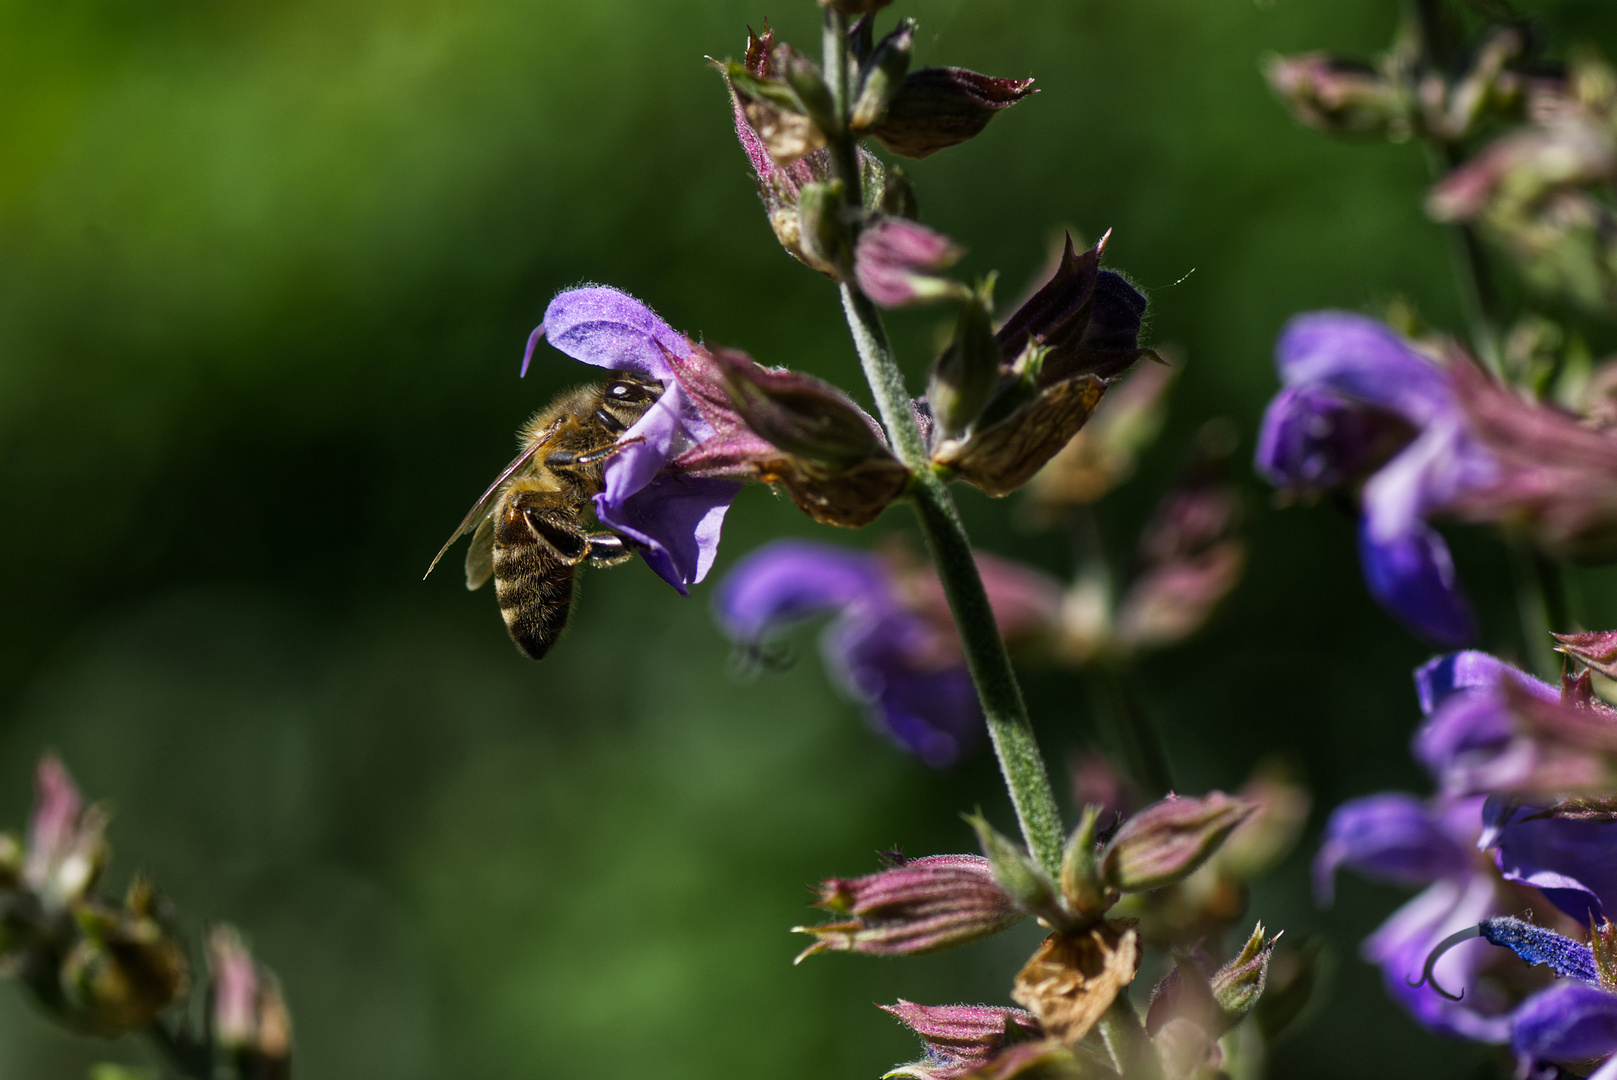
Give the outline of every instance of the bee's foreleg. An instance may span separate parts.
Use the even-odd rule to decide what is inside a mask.
[[[609,459],[628,447],[644,441],[643,437],[637,436],[630,439],[626,439],[596,450],[584,452],[560,451],[549,454],[545,459],[545,465],[552,468],[564,468],[571,466],[590,465]]]
[[[632,551],[619,535],[608,532],[586,534],[586,538],[588,546],[585,560],[589,566],[601,568],[619,565],[631,558]]]

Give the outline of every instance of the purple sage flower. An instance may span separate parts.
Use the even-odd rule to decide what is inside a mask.
[[[1440,645],[1460,645],[1475,637],[1475,623],[1443,539],[1427,523],[1428,517],[1454,507],[1463,496],[1492,482],[1496,462],[1469,433],[1463,410],[1445,371],[1381,322],[1346,312],[1318,312],[1295,318],[1281,335],[1275,352],[1283,389],[1266,411],[1256,458],[1257,470],[1281,489],[1307,494],[1357,488],[1362,509],[1358,546],[1367,586],[1376,601],[1422,638]]]
[[[1482,652],[1466,651],[1434,659],[1416,670],[1417,691],[1426,720],[1414,737],[1412,751],[1446,793],[1454,795],[1506,793],[1527,798],[1599,786],[1610,774],[1607,758],[1617,737],[1617,713],[1585,693],[1587,678],[1569,680],[1558,690]]]
[[[1322,903],[1330,902],[1335,871],[1345,865],[1372,879],[1408,887],[1425,886],[1424,890],[1394,913],[1362,944],[1361,955],[1381,967],[1386,991],[1422,1025],[1443,1034],[1498,1044],[1509,1039],[1509,1001],[1477,976],[1491,959],[1490,950],[1469,942],[1443,953],[1430,974],[1440,987],[1467,987],[1463,1000],[1456,1001],[1436,992],[1429,983],[1411,984],[1426,968],[1427,958],[1450,936],[1508,911],[1511,899],[1473,850],[1480,823],[1481,799],[1424,801],[1402,793],[1384,793],[1350,801],[1337,808],[1326,826],[1325,839],[1314,865],[1316,894]]]
[[[736,565],[720,583],[715,598],[715,613],[726,634],[742,646],[759,647],[790,626],[814,615],[836,614],[821,637],[823,659],[843,691],[866,704],[874,721],[899,745],[936,768],[954,764],[981,737],[983,722],[981,710],[952,625],[944,627],[906,606],[892,570],[876,555],[807,541],[784,540],[759,548]]]
[[[737,482],[687,476],[669,468],[672,461],[714,433],[681,387],[666,356],[688,356],[693,346],[642,302],[618,290],[603,286],[587,286],[562,292],[550,302],[542,323],[531,334],[521,369],[524,375],[541,338],[573,359],[612,370],[633,372],[661,382],[665,390],[656,404],[617,441],[622,450],[604,464],[605,491],[595,497],[597,520],[629,540],[652,570],[683,594],[706,576],[715,557],[724,516],[741,485]]]
[[[1593,1062],[1617,1050],[1617,996],[1595,986],[1570,981],[1556,984],[1526,1000],[1513,1014],[1510,1041],[1524,1075],[1537,1075],[1534,1067],[1556,1062]],[[1617,1056],[1589,1074],[1590,1080],[1617,1080]]]

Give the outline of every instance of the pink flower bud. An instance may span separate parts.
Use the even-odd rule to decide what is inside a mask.
[[[813,935],[817,940],[799,955],[798,961],[822,951],[848,951],[879,955],[902,955],[932,952],[958,946],[1000,932],[1025,916],[1007,891],[1000,886],[987,859],[975,856],[945,855],[912,860],[871,875],[852,879],[830,879],[822,883],[817,906],[848,918],[841,921],[792,928],[797,932]]]
[[[1209,858],[1253,809],[1249,804],[1216,791],[1199,798],[1168,796],[1128,820],[1113,838],[1101,862],[1106,883],[1126,893],[1160,888],[1188,875]]]
[[[64,906],[86,896],[102,872],[109,854],[104,835],[108,815],[100,806],[86,804],[66,768],[56,756],[47,754],[37,763],[35,774],[35,801],[27,832],[27,851],[22,874],[24,882],[48,905]]]
[[[1552,635],[1557,641],[1556,650],[1579,661],[1589,668],[1594,670],[1609,678],[1617,678],[1617,630],[1596,632]]]
[[[907,1077],[913,1080],[954,1080],[985,1068],[1010,1045],[1036,1039],[1042,1034],[1035,1017],[1021,1010],[1003,1007],[961,1005],[947,1006],[923,1006],[901,999],[896,1004],[879,1006],[921,1036],[928,1056],[921,1061],[896,1067],[885,1075]]]
[[[866,226],[860,235],[855,254],[855,274],[859,287],[873,302],[885,307],[896,307],[970,295],[964,286],[930,272],[942,269],[958,260],[963,252],[949,238],[915,222],[901,217],[883,217]]]

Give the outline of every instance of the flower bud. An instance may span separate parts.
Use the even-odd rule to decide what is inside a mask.
[[[1240,1022],[1255,1006],[1264,992],[1271,955],[1280,935],[1265,938],[1263,924],[1259,922],[1240,953],[1214,975],[1210,981],[1211,991],[1222,1015],[1223,1023],[1219,1034]]]
[[[821,883],[818,906],[849,919],[816,925],[793,927],[793,932],[812,934],[816,940],[797,957],[797,962],[822,951],[847,951],[878,955],[903,955],[929,953],[962,945],[1005,930],[1025,915],[999,883],[988,860],[975,856],[947,855],[905,861],[875,874],[853,879],[831,879]]]
[[[962,302],[953,339],[934,364],[928,384],[927,396],[942,439],[956,438],[968,429],[982,412],[1000,377],[1001,354],[992,326],[994,276],[990,275]]]
[[[957,260],[963,252],[950,239],[906,218],[883,217],[870,222],[860,233],[855,256],[855,274],[859,287],[873,302],[885,307],[897,307],[971,295],[964,286],[930,272],[944,268]],[[994,365],[998,363],[997,350]]]
[[[893,96],[883,118],[868,129],[890,152],[912,158],[921,158],[970,139],[981,132],[994,115],[1036,92],[1032,86],[1033,80],[995,78],[958,68],[929,68],[909,73]]]
[[[68,772],[56,756],[47,754],[37,763],[35,774],[35,799],[27,834],[27,851],[21,878],[47,907],[63,907],[86,896],[102,872],[110,853],[104,837],[109,815],[98,805],[87,806]]]
[[[885,1074],[883,1080],[895,1077],[907,1077],[913,1080],[953,1080],[984,1069],[1009,1046],[1038,1039],[1042,1034],[1035,1017],[1021,1010],[1002,1007],[958,1005],[950,1006],[923,1006],[901,999],[896,1004],[878,1006],[904,1024],[923,1040],[928,1056],[921,1061],[897,1067]],[[1005,1075],[995,1068],[993,1075],[999,1077]]]
[[[1172,795],[1148,807],[1124,824],[1107,848],[1102,861],[1103,875],[1108,884],[1124,892],[1146,891],[1168,885],[1189,875],[1217,850],[1232,830],[1251,813],[1252,807],[1217,790],[1197,799]]]
[[[74,908],[74,918],[81,936],[63,957],[60,975],[62,999],[69,1022],[93,1033],[109,1036],[143,1028],[185,991],[190,976],[184,950],[168,933],[155,916],[156,897],[149,883],[139,877],[132,884],[122,910],[86,903]]]
[[[814,182],[803,185],[798,196],[798,241],[802,258],[807,264],[840,281],[850,279],[852,270],[852,231],[846,217],[842,194],[844,189],[841,181],[834,180],[824,183]]]
[[[1400,142],[1410,136],[1414,103],[1409,93],[1367,64],[1334,58],[1320,52],[1287,57],[1275,56],[1265,64],[1265,74],[1271,87],[1298,121],[1310,127],[1333,134],[1382,135]]]
[[[1582,663],[1587,667],[1609,678],[1617,678],[1617,631],[1564,634],[1552,633],[1557,642],[1556,650]]]
[[[914,220],[919,216],[918,203],[914,189],[906,173],[900,167],[894,166],[886,171],[875,208],[884,216]]]
[[[1079,1043],[1136,975],[1139,962],[1138,940],[1132,924],[1111,919],[1081,932],[1050,934],[1015,978],[1011,998],[1030,1010],[1048,1034],[1069,1046]]]
[[[1292,1027],[1314,1001],[1315,991],[1322,981],[1323,950],[1317,938],[1305,942],[1301,949],[1280,950],[1272,957],[1265,991],[1256,1008],[1255,1021],[1264,1038],[1270,1042]]]
[[[884,117],[892,100],[902,86],[909,69],[916,23],[911,17],[900,20],[898,27],[877,44],[863,66],[862,81],[851,112],[850,127],[855,133],[867,130]]]
[[[1055,887],[1043,870],[1023,848],[996,830],[980,814],[966,815],[966,820],[978,835],[979,841],[999,883],[1021,907],[1051,925],[1064,926],[1071,921],[1061,906]]]
[[[211,931],[207,941],[208,961],[212,982],[210,995],[215,1042],[237,1060],[241,1074],[263,1080],[279,1080],[289,1075],[292,1044],[291,1018],[274,976],[257,965],[235,929],[224,924]]]
[[[1082,924],[1101,917],[1117,898],[1116,893],[1108,891],[1101,879],[1099,862],[1100,848],[1097,838],[1098,826],[1104,808],[1091,804],[1084,807],[1080,822],[1067,842],[1060,869],[1061,895],[1069,912]]]
[[[823,135],[828,136],[837,133],[840,127],[832,94],[817,65],[789,45],[783,45],[777,48],[776,61],[803,112]]]

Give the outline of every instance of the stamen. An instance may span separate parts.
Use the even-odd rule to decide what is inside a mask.
[[[1465,991],[1463,987],[1459,994],[1452,994],[1443,989],[1435,980],[1434,973],[1435,965],[1448,950],[1465,941],[1483,935],[1480,924],[1456,932],[1439,943],[1428,956],[1419,980],[1413,982],[1406,976],[1406,984],[1414,988],[1428,983],[1436,993],[1448,1000],[1459,1001],[1463,999]]]

